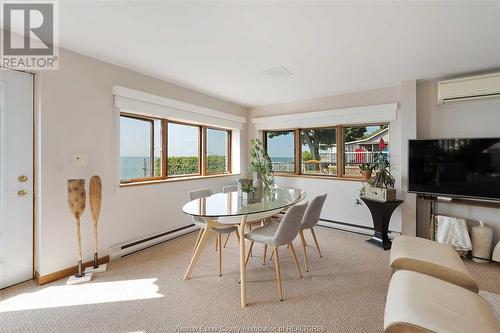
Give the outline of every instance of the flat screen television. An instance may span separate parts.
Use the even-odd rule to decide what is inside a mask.
[[[500,201],[500,138],[463,138],[459,139],[411,140],[409,141],[409,192],[442,196],[481,199]]]

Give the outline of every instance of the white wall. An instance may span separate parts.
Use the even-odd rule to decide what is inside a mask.
[[[121,188],[114,185],[115,171],[113,153],[114,128],[112,87],[118,85],[240,116],[247,117],[247,110],[242,107],[152,78],[141,74],[75,53],[60,48],[60,69],[56,71],[43,71],[36,74],[37,168],[37,248],[38,252],[37,269],[40,276],[75,265],[76,255],[75,223],[66,203],[66,181],[70,178],[84,178],[88,181],[93,174],[101,175],[103,185],[103,202],[100,223],[100,255],[106,255],[110,246],[172,229],[190,223],[190,219],[181,210],[182,204],[187,201],[187,191],[205,186],[219,191],[223,185],[234,183],[237,176],[176,182]],[[90,213],[88,208],[82,217],[82,248],[85,260],[91,260],[93,250]],[[87,167],[73,167],[71,156],[75,153],[89,154],[89,163]],[[241,140],[241,165],[246,165],[247,150],[246,140]],[[241,133],[244,139],[247,135],[245,128]]]
[[[406,180],[406,172],[401,170],[406,167],[403,161],[407,155],[407,140],[416,134],[415,114],[416,110],[416,81],[407,81],[400,86],[368,91],[320,98],[316,99],[254,108],[250,109],[250,114],[252,118],[316,111],[327,110],[392,103],[396,102],[400,105],[397,111],[396,120],[390,122],[390,135],[392,171],[396,179],[396,187],[399,197],[405,199],[404,205],[394,213],[389,228],[394,231],[402,231],[407,234],[415,234],[415,199],[402,191],[402,185]],[[319,179],[299,177],[276,177],[277,184],[285,186],[298,187],[304,189],[309,197],[324,193],[329,193],[321,217],[325,219],[358,225],[372,227],[373,225],[369,211],[366,207],[355,207],[354,203],[362,184],[358,181],[351,181],[331,179]],[[253,128],[249,128],[249,136],[259,135]],[[405,215],[405,220],[402,224],[401,214]]]
[[[416,236],[416,223],[417,201],[415,194],[407,193],[408,187],[408,140],[417,138],[417,109],[416,80],[402,82],[401,89],[401,111],[399,120],[400,136],[399,144],[401,145],[397,151],[401,151],[399,172],[401,189],[400,196],[403,201],[401,212],[401,230],[403,234]]]
[[[500,99],[495,99],[461,102],[437,105],[437,80],[428,80],[417,83],[417,93],[418,123],[417,130],[418,138],[426,139],[443,138],[478,137],[500,137]],[[472,224],[481,219],[488,225],[494,228],[494,241],[500,241],[500,210],[491,208],[474,207],[443,203],[438,203],[438,213],[466,218]]]

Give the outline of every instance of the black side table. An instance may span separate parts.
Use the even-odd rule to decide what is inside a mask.
[[[374,228],[374,234],[372,238],[367,241],[380,246],[385,250],[391,249],[391,241],[388,236],[388,228],[391,216],[394,211],[403,201],[401,200],[397,200],[388,202],[384,202],[373,200],[366,198],[362,198],[363,202],[366,204],[370,211],[372,216]]]

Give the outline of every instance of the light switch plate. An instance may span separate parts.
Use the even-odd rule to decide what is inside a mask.
[[[74,154],[73,157],[73,166],[87,166],[88,164],[88,155],[86,154]]]

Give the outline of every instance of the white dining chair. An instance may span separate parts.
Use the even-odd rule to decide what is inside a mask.
[[[238,189],[238,185],[225,185],[227,186],[223,186],[222,190],[224,194],[225,193],[236,192]]]
[[[304,230],[310,229],[311,233],[319,254],[320,258],[322,258],[322,256],[318,241],[315,233],[314,228],[317,224],[319,220],[323,206],[327,196],[327,193],[317,196],[310,201],[306,210],[303,217],[300,227],[299,235],[301,240],[303,250],[305,267],[307,273],[309,270],[307,258],[306,246],[307,246],[304,234]]]
[[[227,186],[223,186],[222,191],[223,193],[227,193],[236,192],[238,191],[238,185],[225,185]],[[228,233],[224,243],[223,248],[226,248],[227,243],[229,239],[231,233]],[[236,232],[236,235],[238,235],[238,232]],[[239,240],[239,235],[238,237],[238,242]]]
[[[307,207],[307,202],[295,205],[288,210],[280,223],[271,223],[259,228],[253,229],[249,233],[245,234],[245,238],[251,241],[249,250],[246,258],[245,265],[247,265],[253,245],[255,242],[263,244],[266,246],[272,246],[273,250],[275,265],[277,284],[280,300],[283,301],[283,295],[281,277],[281,270],[278,250],[279,246],[288,245],[294,260],[300,276],[302,278],[301,272],[294,247],[292,242],[297,236],[304,213]]]
[[[224,193],[238,192],[238,185],[225,185],[227,186],[223,186],[222,191]],[[257,220],[255,221],[251,221],[247,222],[247,224],[250,230],[252,229],[252,225],[258,223],[261,225],[264,225],[264,220]],[[225,248],[230,237],[230,233],[228,233],[224,243],[223,248]]]

